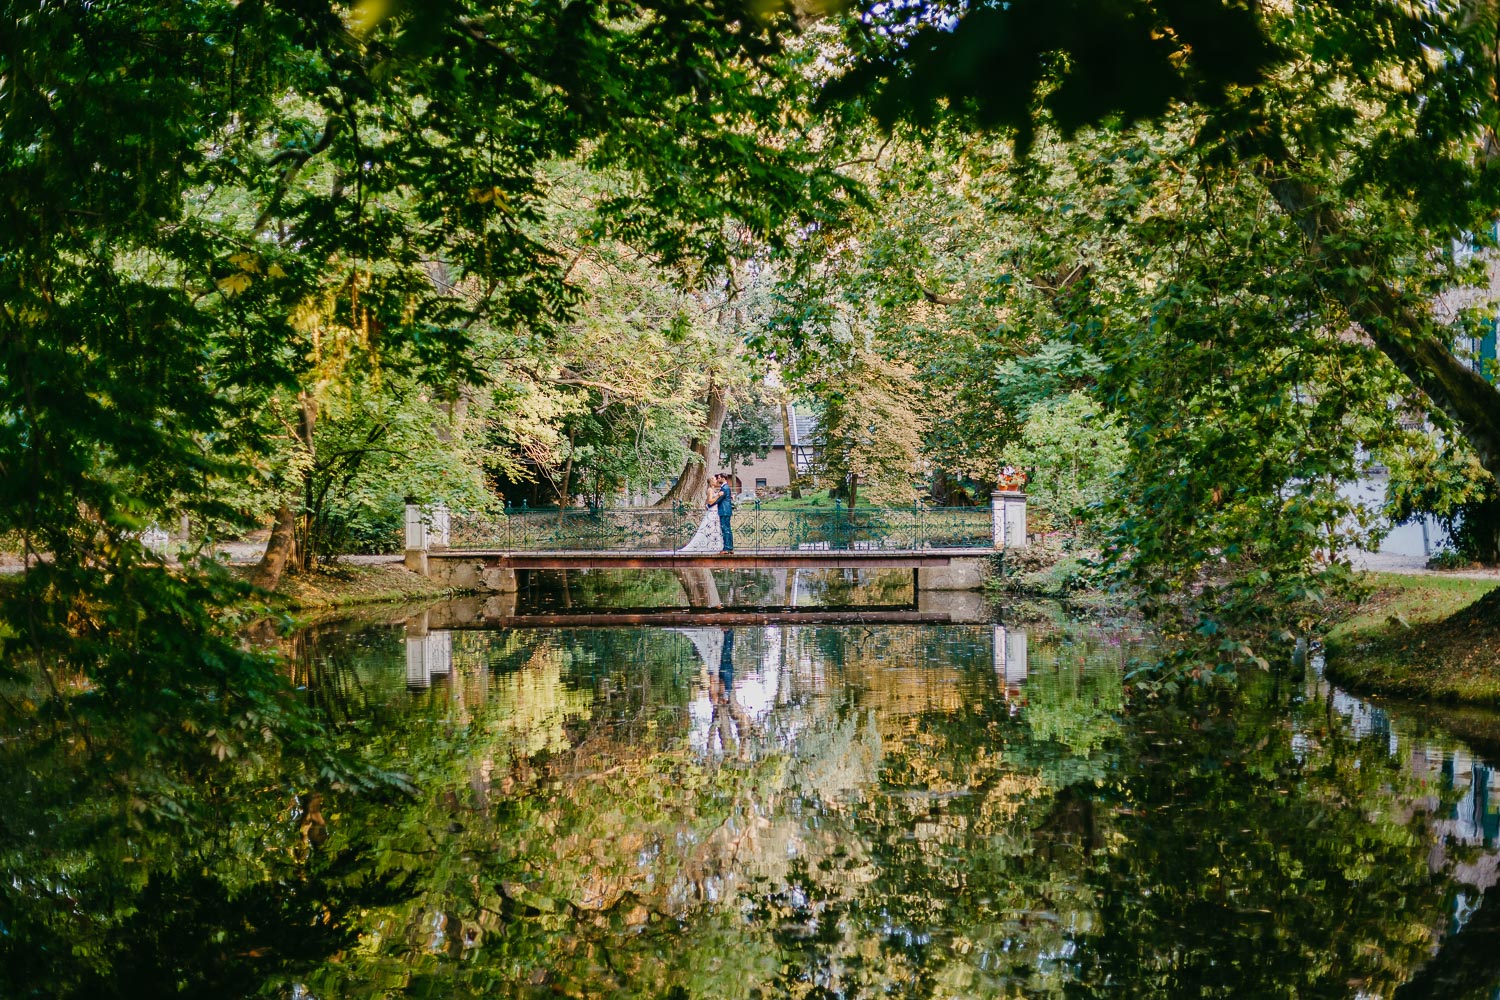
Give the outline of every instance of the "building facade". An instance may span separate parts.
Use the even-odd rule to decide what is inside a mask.
[[[721,460],[713,466],[714,470],[734,474],[735,492],[748,498],[783,491],[790,486],[787,454],[790,450],[799,477],[811,474],[820,454],[820,428],[815,416],[790,404],[791,443],[787,442],[781,419],[772,419],[772,446],[766,457],[738,463],[732,469],[727,461]]]

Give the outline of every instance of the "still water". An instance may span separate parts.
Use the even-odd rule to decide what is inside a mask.
[[[299,695],[317,708],[343,752],[383,779],[365,784],[292,758],[243,761],[240,783],[202,791],[211,808],[190,824],[90,829],[84,799],[58,785],[55,832],[35,828],[11,864],[51,873],[0,904],[0,947],[34,970],[14,995],[354,997],[927,998],[1010,997],[1495,997],[1500,986],[1500,802],[1492,718],[1390,711],[1331,690],[1316,677],[1248,677],[1233,705],[1165,709],[1126,704],[1126,674],[1149,646],[1135,630],[1052,617],[1019,624],[494,629],[457,604],[371,622],[321,625],[286,639]],[[850,606],[903,602],[898,583],[847,579],[791,582]],[[787,580],[714,580],[726,602],[787,606]],[[572,580],[566,598],[574,608],[622,604],[619,588]],[[98,846],[80,856],[48,854],[64,831]],[[556,581],[530,581],[532,608],[555,607]],[[650,589],[624,595],[629,606],[651,605]]]
[[[1308,680],[1251,679],[1236,706],[1200,711],[1126,709],[1123,678],[1142,641],[1135,633],[1060,620],[1026,627],[995,625],[494,631],[377,627],[320,629],[313,682],[343,692],[341,712],[374,720],[379,759],[410,769],[421,791],[409,803],[324,816],[319,852],[346,852],[394,879],[400,897],[359,910],[346,949],[280,985],[298,996],[962,997],[989,996],[1493,996],[1500,987],[1499,782],[1484,757],[1423,718],[1397,716]]]

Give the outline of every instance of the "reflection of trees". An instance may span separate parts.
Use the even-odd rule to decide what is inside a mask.
[[[962,643],[935,631],[882,629],[862,633],[804,629],[791,635],[778,700],[754,755],[726,767],[684,751],[661,726],[642,728],[631,712],[660,713],[661,701],[616,706],[611,717],[636,738],[612,741],[599,704],[569,753],[527,756],[526,783],[513,785],[484,844],[498,900],[466,889],[463,904],[447,903],[447,925],[505,937],[505,954],[528,954],[534,965],[493,970],[522,981],[544,965],[559,982],[594,982],[626,995],[654,995],[675,985],[699,995],[741,996],[795,968],[783,984],[788,991],[881,984],[909,991],[939,975],[956,984],[973,974],[973,963],[950,958],[955,927],[965,927],[974,947],[999,955],[995,910],[963,886],[976,870],[1023,912],[1027,890],[1046,878],[1011,883],[1027,866],[1045,871],[1059,852],[1037,860],[1028,815],[1044,826],[1047,797],[1039,779],[1010,768],[1000,747],[1027,732],[997,701],[986,629],[973,629]],[[570,637],[568,655],[598,689],[601,668],[624,651],[625,638],[579,633]],[[1011,928],[1038,940],[1033,955],[1062,938],[1058,921],[1022,916]],[[731,689],[709,673],[709,700],[728,704]],[[637,646],[637,666],[649,678],[663,671]],[[406,918],[413,928],[429,927],[431,903]],[[680,670],[684,640],[656,646],[678,650],[663,658]],[[429,961],[409,951],[391,958],[398,966]],[[761,658],[773,647],[762,640],[742,652]],[[886,954],[903,934],[914,942],[899,955]],[[736,899],[756,915],[743,926]],[[511,921],[487,922],[490,911],[511,915]],[[474,817],[449,822],[473,831]]]
[[[1013,716],[994,675],[989,628],[738,629],[729,664],[706,664],[686,635],[646,630],[453,634],[452,673],[416,695],[405,692],[399,642],[391,632],[324,630],[301,639],[298,681],[333,723],[326,736],[378,769],[403,773],[417,791],[407,799],[355,790],[337,775],[300,774],[284,760],[245,761],[238,784],[208,791],[203,826],[101,834],[95,821],[129,799],[67,792],[76,771],[17,767],[24,793],[0,824],[23,889],[0,898],[9,969],[77,996],[128,973],[164,993],[184,984],[233,992],[300,982],[315,996],[435,995],[804,996],[1138,995],[1387,993],[1430,955],[1449,912],[1451,885],[1431,875],[1430,795],[1377,733],[1362,744],[1317,704],[1294,711],[1254,693],[1232,711],[1158,712],[1123,720],[1117,697],[1119,649],[1095,634],[1032,634],[1026,709]],[[734,752],[703,753],[689,709],[696,699],[723,710]],[[1448,982],[1473,968],[1457,946],[1430,976]],[[753,719],[738,699],[751,681],[771,698]],[[50,822],[49,849],[24,848],[20,830]],[[65,938],[81,949],[67,962],[41,945]],[[74,901],[58,909],[56,886],[66,884]]]
[[[1340,765],[1331,731],[1326,755],[1299,762],[1277,709],[1235,721],[1211,714],[1207,756],[1200,718],[1150,717],[1120,737],[1118,676],[1087,673],[1080,661],[1119,663],[1119,649],[1075,637],[1040,637],[1023,716],[1012,717],[997,694],[982,630],[956,641],[953,630],[805,630],[784,635],[784,680],[753,757],[720,767],[659,741],[645,757],[616,746],[607,780],[513,801],[510,816],[545,832],[509,862],[523,869],[510,892],[543,915],[558,913],[555,936],[530,939],[538,966],[556,967],[554,986],[581,981],[627,996],[652,996],[680,986],[695,996],[749,996],[751,983],[791,997],[811,993],[970,996],[1021,990],[1039,994],[1142,983],[1142,993],[1192,993],[1194,983],[1237,982],[1242,997],[1288,984],[1311,993],[1342,993],[1351,977],[1379,990],[1422,960],[1432,919],[1446,911],[1426,869],[1428,844],[1414,827],[1371,823],[1371,810],[1397,816],[1411,790],[1394,770]],[[1366,904],[1348,906],[1368,878],[1383,884]],[[1311,921],[1323,930],[1298,937]]]
[[[777,605],[793,603],[793,589],[803,604],[869,606],[913,604],[914,600],[911,570],[743,570],[701,569],[693,570],[601,570],[563,571],[527,571],[522,581],[521,608],[529,612],[564,607],[596,607],[629,608],[730,605]]]
[[[848,569],[798,570],[798,589],[815,604],[866,606],[904,604],[915,603],[911,571],[900,569],[870,570]]]
[[[732,570],[596,570],[569,571],[564,579],[562,571],[528,571],[523,581],[522,606],[528,612],[563,606],[624,608],[675,607],[681,606],[706,607],[720,603],[743,604],[762,604],[780,597],[784,572]]]
[[[1311,996],[1386,995],[1424,961],[1447,912],[1444,884],[1429,870],[1430,818],[1412,809],[1425,794],[1379,736],[1355,743],[1316,705],[1301,709],[1297,736],[1286,723],[1286,705],[1248,696],[1232,714],[1160,714],[1130,729],[1119,780],[1104,789],[1109,845],[1088,880],[1102,903],[1098,929],[1079,938],[1078,979],[1098,990],[1115,981],[1141,984],[1137,995]]]
[[[192,719],[144,710],[121,715],[81,701],[69,723],[82,738],[59,740],[45,717],[22,729],[8,713],[0,746],[0,772],[6,776],[7,803],[0,817],[0,992],[6,997],[240,996],[291,967],[313,968],[357,942],[360,914],[399,906],[410,894],[407,870],[371,868],[345,841],[329,837],[330,798],[316,790],[359,786],[366,809],[393,808],[394,784],[347,764],[337,748],[349,737],[336,714],[369,694],[348,676],[356,658],[341,657],[342,639],[320,632],[294,644],[303,695],[325,709],[287,743],[263,732],[260,739],[222,739],[213,757],[175,759],[160,752],[175,728],[193,726]],[[278,707],[272,693],[259,689],[253,696],[267,700],[246,713],[245,726]],[[384,653],[393,668],[398,653]],[[176,695],[164,689],[163,705]]]

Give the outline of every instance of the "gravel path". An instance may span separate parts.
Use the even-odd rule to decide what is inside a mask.
[[[214,546],[215,550],[225,555],[229,563],[236,564],[257,563],[265,551],[265,542],[223,542]],[[381,555],[346,555],[338,557],[338,563],[354,565],[380,565],[403,562],[403,556],[399,554],[383,554]]]
[[[1417,575],[1431,575],[1483,579],[1500,579],[1500,567],[1453,570],[1436,570],[1428,568],[1426,557],[1380,552],[1372,553],[1358,552],[1351,555],[1351,563],[1356,570],[1362,570]]]

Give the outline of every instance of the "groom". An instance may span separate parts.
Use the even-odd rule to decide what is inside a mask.
[[[708,507],[717,507],[719,517],[724,554],[733,554],[733,540],[731,520],[733,513],[732,493],[728,477],[721,473],[713,477],[708,503]]]

